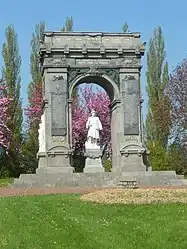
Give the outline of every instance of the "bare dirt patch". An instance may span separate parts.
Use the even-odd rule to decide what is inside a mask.
[[[111,204],[117,203],[130,204],[134,203],[137,204],[163,203],[174,203],[178,202],[183,203],[187,203],[187,188],[151,188],[129,189],[121,189],[117,188],[115,189],[105,189],[85,194],[81,196],[81,200],[86,201]]]
[[[45,187],[43,188],[24,188],[26,189],[20,188],[0,188],[0,197],[17,196],[36,195],[41,195],[58,194],[84,194],[92,192],[98,190],[102,189],[100,188],[85,188],[71,187],[57,188],[49,187]]]

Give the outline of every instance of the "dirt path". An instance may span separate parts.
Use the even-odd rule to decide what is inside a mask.
[[[85,188],[71,187],[73,188],[68,187],[60,188],[30,188],[26,189],[14,188],[6,188],[2,187],[4,188],[0,188],[0,197],[16,196],[31,195],[37,195],[56,194],[67,194],[71,193],[84,194],[97,191],[102,189],[104,188],[92,188],[94,187],[87,188],[83,187]],[[187,188],[187,186],[185,187],[164,186],[153,186],[149,187],[141,186],[141,188],[149,188],[153,189],[157,188],[172,189]]]
[[[68,187],[60,188],[39,188],[29,188],[25,189],[15,188],[6,188],[2,187],[4,188],[0,188],[0,197],[13,196],[32,195],[37,195],[56,194],[67,194],[72,193],[83,194],[92,192],[102,189],[100,188],[79,188],[71,187],[73,188]]]

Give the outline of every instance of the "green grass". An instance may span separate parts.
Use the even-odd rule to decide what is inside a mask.
[[[13,182],[13,178],[0,178],[0,187],[7,187],[8,185],[9,184]]]
[[[147,205],[110,205],[87,203],[79,200],[79,195],[51,195],[47,196],[9,197],[0,199],[0,208],[1,212],[0,219],[0,248],[3,249],[60,249],[137,249],[187,249],[187,205],[183,204],[167,204],[163,205],[159,204]]]

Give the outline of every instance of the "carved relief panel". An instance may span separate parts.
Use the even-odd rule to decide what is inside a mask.
[[[125,76],[122,81],[122,93],[124,113],[124,135],[139,135],[139,112],[138,108],[139,104],[139,81],[132,75],[127,75],[129,76]]]
[[[67,119],[66,115],[67,101],[67,90],[66,82],[64,79],[63,75],[58,75],[60,74],[54,75],[55,74],[51,75],[52,78],[50,86],[51,104],[51,123],[52,127],[51,128],[52,136],[65,136],[67,133]]]

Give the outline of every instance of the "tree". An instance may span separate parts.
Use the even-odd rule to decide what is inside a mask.
[[[187,99],[186,95],[187,89],[187,58],[184,58],[176,67],[173,71],[170,77],[168,88],[168,95],[170,99],[171,103],[171,109],[172,125],[171,136],[174,141],[170,146],[169,151],[169,158],[173,169],[178,173],[187,175],[187,162],[186,151],[187,131],[186,133],[187,127]]]
[[[2,48],[2,53],[4,64],[2,68],[2,74],[5,84],[6,82],[6,87],[5,92],[8,97],[12,99],[11,103],[10,103],[7,111],[10,118],[7,122],[7,126],[11,132],[13,138],[10,145],[9,152],[9,159],[7,162],[12,168],[15,174],[17,174],[16,171],[20,166],[21,145],[22,143],[22,123],[23,119],[22,110],[22,104],[20,96],[20,85],[21,79],[20,74],[21,58],[19,54],[19,49],[18,44],[17,35],[14,29],[14,27],[9,25],[5,32],[5,36],[6,40]]]
[[[147,79],[147,85],[146,89],[148,97],[148,113],[146,119],[147,143],[148,148],[154,152],[150,158],[153,169],[158,169],[167,168],[165,157],[165,153],[167,152],[167,148],[171,125],[171,119],[170,110],[171,108],[170,103],[170,99],[166,93],[166,89],[169,81],[168,70],[168,64],[166,60],[165,51],[165,46],[163,34],[162,30],[159,25],[154,31],[153,37],[150,39],[149,46],[149,50],[147,54],[147,71],[146,75]],[[158,153],[155,152],[155,149],[163,152],[161,156],[163,158],[158,160],[155,158],[153,159],[154,156],[157,157]]]
[[[11,103],[12,99],[7,96],[4,91],[5,89],[6,91],[6,86],[4,86],[4,84],[2,80],[0,80],[0,148],[3,149],[8,150],[9,148],[12,137],[12,134],[10,130],[7,125],[9,118],[8,108]]]
[[[36,156],[39,148],[38,137],[38,130],[42,112],[42,105],[43,101],[42,92],[43,92],[42,87],[42,76],[40,68],[39,52],[40,46],[40,40],[42,39],[45,28],[45,22],[41,22],[35,26],[35,31],[32,35],[31,45],[30,66],[31,77],[31,81],[28,87],[28,105],[26,109],[25,108],[25,113],[27,117],[27,122],[26,133],[24,137],[24,141],[22,149],[24,156],[24,163],[25,171],[30,173],[35,172],[38,162]]]
[[[187,136],[186,132],[187,128],[187,94],[186,96],[187,90],[187,58],[185,58],[182,62],[178,64],[176,68],[173,71],[170,77],[168,89],[168,91],[171,102],[172,110],[171,108],[172,118],[172,133],[174,138],[177,137],[179,138],[182,144],[184,144],[187,140]]]
[[[66,19],[65,24],[64,24],[62,29],[60,30],[63,32],[72,32],[73,30],[73,20],[72,16],[70,17],[66,17]],[[78,105],[78,95],[79,87],[75,87],[77,88],[74,88],[73,93],[72,95],[74,99],[76,99]]]
[[[87,134],[86,123],[92,109],[96,110],[102,123],[103,129],[100,133],[101,141],[101,146],[107,148],[105,149],[110,150],[111,136],[111,128],[110,121],[111,119],[109,106],[110,100],[106,92],[100,89],[96,89],[96,92],[92,90],[93,85],[88,86],[79,88],[80,93],[79,98],[79,106],[77,103],[75,99],[74,99],[72,107],[72,134],[74,154],[73,161],[74,166],[77,171],[81,171],[84,166],[84,157],[83,157],[85,146],[85,142],[87,138]]]
[[[126,33],[130,31],[129,30],[127,22],[123,25],[122,30],[125,34]]]
[[[100,135],[101,135],[101,145],[109,144],[110,142],[111,135],[110,120],[110,110],[109,108],[110,100],[106,92],[103,91],[98,89],[95,91],[92,90],[92,85],[82,88],[80,88],[81,93],[80,96],[79,105],[76,104],[76,102],[73,102],[72,113],[72,123],[73,145],[75,152],[76,153],[80,153],[84,152],[84,145],[86,140],[87,132],[86,126],[86,122],[90,114],[92,109],[96,110],[96,111],[99,115],[103,128]]]
[[[45,29],[45,22],[41,22],[35,26],[35,31],[32,35],[31,45],[30,66],[31,77],[31,81],[28,88],[28,100],[29,104],[27,109],[26,107],[26,113],[29,119],[29,123],[31,129],[34,125],[37,130],[38,130],[38,128],[42,112],[42,76],[40,68],[39,50],[40,48],[40,40],[42,40],[44,31]]]
[[[168,158],[169,164],[172,170],[175,170],[177,174],[182,174],[187,175],[187,162],[186,149],[182,144],[181,146],[181,142],[179,138],[176,138],[173,143],[169,146],[168,154]]]
[[[73,30],[73,20],[72,15],[71,17],[67,17],[64,26],[63,24],[63,28],[60,30],[63,32],[72,32]]]

